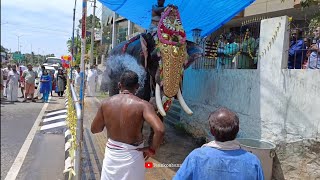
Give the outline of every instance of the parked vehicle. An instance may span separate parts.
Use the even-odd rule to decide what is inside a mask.
[[[59,64],[59,66],[62,66],[62,63],[61,58],[55,57],[47,57],[44,63],[45,66],[50,66],[54,64]]]

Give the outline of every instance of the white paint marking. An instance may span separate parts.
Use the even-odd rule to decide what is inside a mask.
[[[65,145],[65,151],[66,151],[71,147],[71,143],[70,142],[66,142]]]
[[[67,125],[66,124],[66,123],[64,120],[63,122],[59,122],[55,123],[42,126],[40,130],[45,130],[58,127],[63,126]]]
[[[69,156],[65,161],[65,169],[67,169],[72,166],[71,163],[71,159]]]
[[[65,99],[66,103],[68,100],[69,99]]]
[[[45,115],[48,116],[49,116],[61,113],[66,113],[67,111],[68,110],[64,109],[62,110],[51,112]]]
[[[56,116],[44,119],[43,122],[47,122],[59,119],[64,119],[68,116],[66,115],[59,115],[57,116]]]
[[[65,137],[66,137],[71,134],[69,129],[68,128],[65,132]]]
[[[6,176],[5,180],[15,180],[21,168],[29,149],[36,133],[38,129],[40,123],[49,103],[45,103],[42,108],[38,116],[27,137],[22,146],[11,167]],[[49,97],[49,102],[51,98],[52,97]]]

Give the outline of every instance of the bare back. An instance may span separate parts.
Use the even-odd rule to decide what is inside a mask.
[[[102,106],[102,112],[105,126],[107,130],[108,138],[121,142],[129,144],[134,144],[141,143],[143,139],[141,130],[143,125],[144,121],[143,115],[144,109],[148,102],[141,99],[133,95],[129,94],[119,94],[109,98],[109,99],[103,102]]]

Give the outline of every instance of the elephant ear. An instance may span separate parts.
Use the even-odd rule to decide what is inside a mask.
[[[145,39],[144,39],[142,35],[140,35],[140,41],[142,49],[142,52],[144,56],[145,61],[144,66],[145,64],[145,68],[147,68],[147,64],[148,52],[147,43]]]
[[[187,43],[187,48],[188,58],[185,62],[184,65],[184,69],[186,69],[197,59],[203,56],[203,52],[204,52],[203,48],[202,48],[195,43],[190,41],[186,41]]]

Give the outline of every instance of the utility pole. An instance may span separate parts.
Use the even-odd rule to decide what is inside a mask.
[[[92,62],[94,62],[93,60],[94,56],[93,58],[94,44],[94,36],[95,20],[95,14],[96,4],[96,0],[94,0],[93,11],[92,27],[91,34],[91,43],[90,58],[90,65],[91,65],[95,64]]]
[[[76,0],[75,1],[73,12],[73,21],[72,36],[72,45],[71,49],[72,63],[70,75],[71,79],[72,82],[73,67],[74,61],[75,63],[74,52],[75,47],[74,44],[74,38],[75,24],[75,20],[76,4]]]

